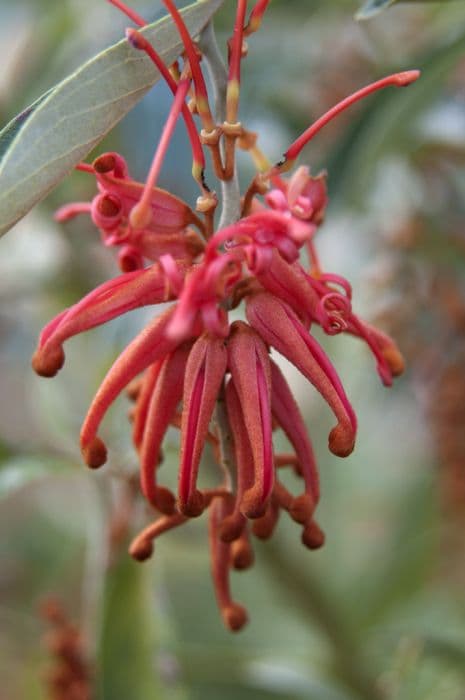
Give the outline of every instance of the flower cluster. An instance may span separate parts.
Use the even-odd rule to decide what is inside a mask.
[[[102,285],[54,319],[42,330],[32,367],[42,376],[53,377],[64,364],[64,341],[138,307],[173,302],[166,312],[156,316],[118,357],[104,379],[85,418],[80,437],[83,456],[90,468],[100,467],[107,460],[107,450],[98,432],[109,407],[127,387],[133,402],[133,441],[139,457],[142,494],[160,515],[131,544],[131,554],[141,561],[152,555],[154,538],[208,511],[212,574],[218,603],[224,622],[232,630],[239,630],[247,620],[246,610],[231,597],[229,578],[231,569],[245,569],[254,562],[250,537],[269,538],[283,509],[302,527],[302,543],[311,550],[321,546],[325,538],[314,517],[320,494],[317,465],[305,423],[283,373],[269,354],[272,349],[289,360],[317,390],[334,414],[335,424],[329,435],[329,450],[342,458],[353,452],[358,422],[335,368],[311,331],[316,324],[328,335],[347,333],[363,339],[373,353],[382,382],[388,387],[403,368],[402,357],[391,339],[360,319],[353,311],[351,285],[342,277],[322,271],[315,248],[315,235],[323,219],[328,201],[325,174],[313,177],[307,167],[298,167],[289,178],[282,175],[293,167],[302,147],[335,115],[365,95],[389,85],[406,86],[418,77],[417,70],[390,76],[352,95],[311,126],[286,152],[282,161],[273,167],[257,147],[257,138],[238,121],[241,63],[246,54],[246,38],[258,29],[270,0],[256,2],[247,21],[247,1],[238,0],[234,34],[229,43],[229,68],[224,122],[218,124],[210,109],[206,83],[200,61],[212,60],[204,46],[195,46],[173,1],[163,0],[185,44],[184,65],[165,66],[156,51],[136,29],[126,31],[133,48],[146,53],[162,73],[175,96],[146,184],[135,183],[122,156],[110,152],[79,168],[95,176],[98,192],[92,202],[67,205],[56,214],[61,221],[87,211],[100,232],[105,245],[118,247],[122,274]],[[182,114],[192,145],[194,176],[201,190],[196,209],[155,185],[177,119]],[[160,482],[161,447],[169,426],[180,428],[180,453],[177,494]],[[242,198],[231,207],[236,177],[236,148],[249,151],[259,171]],[[204,444],[209,443],[219,467],[219,484],[214,488],[199,488],[198,475]],[[205,154],[207,148],[222,186],[223,212],[236,211],[216,226],[214,213],[219,199],[204,180]],[[278,473],[289,466],[302,481],[301,493],[294,495],[284,485]],[[291,453],[282,455],[274,450],[273,432],[281,429],[290,441]],[[141,27],[144,20],[118,0],[109,0]],[[308,265],[301,263],[301,251],[307,251]],[[199,133],[193,115],[198,115],[202,127]],[[185,100],[191,94],[190,110]]]

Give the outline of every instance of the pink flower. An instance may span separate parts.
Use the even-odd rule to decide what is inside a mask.
[[[168,192],[159,188],[153,188],[150,198],[151,218],[148,224],[142,227],[134,226],[130,218],[131,212],[139,201],[145,186],[130,178],[125,160],[117,153],[106,153],[95,160],[92,166],[83,165],[79,168],[95,176],[99,192],[90,203],[78,203],[66,205],[58,210],[55,215],[57,221],[67,221],[82,213],[88,213],[101,234],[104,245],[120,248],[119,265],[124,272],[142,268],[147,261],[155,261],[163,254],[169,254],[178,259],[193,260],[202,250],[204,245],[198,233],[191,227],[195,226],[201,234],[204,230],[203,223],[187,204]]]
[[[280,177],[273,178],[274,187],[265,197],[265,201],[270,208],[283,213],[289,217],[293,240],[305,242],[311,240],[318,227],[322,223],[328,202],[326,182],[326,176],[323,172],[315,178],[310,175],[309,167],[300,166],[288,181]]]
[[[217,125],[212,115],[198,53],[172,0],[164,0],[184,43],[187,59],[183,71],[165,66],[156,51],[135,29],[126,34],[136,50],[145,51],[163,74],[175,97],[145,186],[131,179],[123,157],[107,152],[92,164],[78,167],[96,177],[98,192],[93,201],[60,208],[56,219],[64,221],[81,213],[89,213],[106,246],[118,246],[122,274],[97,288],[53,320],[42,330],[32,367],[43,376],[54,376],[65,362],[63,343],[78,333],[85,332],[135,308],[171,301],[172,306],[149,323],[118,357],[103,380],[85,418],[80,437],[83,458],[92,469],[102,466],[107,458],[107,449],[99,433],[108,408],[126,388],[133,399],[133,441],[139,457],[142,495],[160,515],[132,543],[130,552],[139,561],[152,555],[156,538],[208,510],[212,574],[217,600],[225,625],[236,631],[248,621],[245,609],[231,598],[230,570],[247,568],[253,564],[251,537],[270,538],[283,510],[302,528],[301,542],[310,549],[321,547],[325,538],[314,517],[320,496],[318,469],[305,422],[283,374],[270,356],[271,348],[289,359],[321,396],[337,419],[328,439],[330,451],[343,458],[353,451],[358,422],[336,369],[312,333],[315,323],[330,335],[346,333],[363,339],[374,355],[383,384],[390,385],[403,368],[402,357],[391,339],[359,319],[353,311],[351,286],[343,277],[323,272],[315,247],[315,237],[328,203],[325,174],[313,178],[306,167],[298,167],[288,180],[282,177],[314,134],[341,110],[367,94],[387,85],[407,85],[419,76],[415,71],[391,76],[356,93],[325,115],[292,144],[279,164],[257,174],[243,198],[243,216],[216,231],[214,223],[216,196],[208,190],[203,177],[204,148],[210,148],[215,174],[226,183],[234,176],[237,139],[250,146],[255,162],[267,162],[251,136],[237,120],[243,39],[259,28],[270,0],[258,0],[246,22],[246,2],[239,0],[230,54],[225,123]],[[155,185],[176,121],[182,114],[193,148],[193,172],[201,190],[196,212],[177,197]],[[177,494],[160,481],[163,440],[170,425],[181,430]],[[219,468],[217,486],[201,489],[198,478],[205,443],[210,443]],[[284,486],[279,473],[289,467],[303,484],[296,496]],[[199,135],[184,100],[191,88],[203,128]],[[282,429],[292,447],[289,454],[277,453],[272,433]],[[145,21],[118,0],[110,0],[141,26]],[[246,321],[232,320],[229,313],[244,302]],[[309,251],[310,269],[305,269],[299,258],[303,246]]]

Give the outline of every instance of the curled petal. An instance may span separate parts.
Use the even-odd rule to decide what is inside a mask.
[[[278,523],[280,512],[279,504],[274,495],[270,500],[264,514],[253,522],[252,527],[252,532],[258,539],[267,540],[271,538]]]
[[[146,270],[126,273],[99,286],[76,304],[63,312],[46,326],[40,336],[38,346],[32,361],[34,371],[43,376],[54,376],[63,364],[64,358],[62,346],[65,341],[73,336],[105,323],[131,310],[147,305],[160,303],[167,300],[165,293],[165,276],[160,266],[154,265]]]
[[[96,175],[98,180],[100,177],[105,175],[114,177],[120,179],[129,179],[129,173],[126,161],[121,155],[116,152],[109,152],[102,154],[96,159],[94,161],[92,166]]]
[[[393,377],[401,376],[405,368],[404,358],[394,342],[389,336],[363,321],[354,314],[352,314],[349,321],[348,332],[364,340],[371,350],[377,361],[377,371],[382,381],[385,386],[392,386]]]
[[[135,396],[136,404],[134,416],[133,435],[133,442],[137,450],[140,449],[142,442],[150,402],[163,362],[162,360],[155,363],[148,368],[144,374],[141,383],[136,386],[137,395]],[[126,390],[127,392],[131,389],[131,384]],[[141,381],[136,379],[135,382]]]
[[[289,439],[296,453],[305,483],[307,495],[313,510],[319,499],[319,479],[315,457],[304,421],[290,389],[279,367],[272,361],[271,366],[272,388],[272,413]]]
[[[270,363],[266,346],[257,333],[244,322],[236,322],[232,328],[228,346],[228,365],[240,402],[254,461],[255,477],[253,486],[246,491],[242,503],[242,511],[248,517],[260,517],[265,510],[273,488],[274,475],[272,445],[271,395]]]
[[[94,468],[101,466],[106,460],[106,451],[102,442],[97,436],[97,431],[104,416],[110,406],[120,393],[133,379],[150,365],[160,360],[175,349],[176,344],[166,338],[165,331],[172,314],[172,309],[168,309],[162,316],[158,317],[141,332],[120,355],[107,374],[98,391],[89,409],[81,431],[81,447],[86,464]]]
[[[214,255],[219,247],[232,240],[239,245],[254,244],[258,246],[274,246],[288,262],[293,262],[299,257],[298,244],[290,238],[290,219],[287,215],[277,211],[261,210],[232,225],[218,231],[209,241],[207,247],[207,255]]]
[[[250,541],[249,534],[247,528],[243,528],[240,536],[231,543],[231,565],[234,569],[242,571],[251,567],[254,562],[254,553]]]
[[[316,317],[324,331],[329,335],[336,335],[348,329],[348,320],[352,313],[351,304],[347,297],[337,292],[329,292],[322,297],[318,303],[316,311]]]
[[[141,486],[144,496],[156,507],[163,512],[170,514],[175,511],[175,499],[171,492],[158,486],[156,482],[156,469],[163,439],[182,397],[185,370],[190,350],[190,345],[185,344],[174,351],[164,362],[153,390],[148,409],[140,454],[141,472]]]
[[[241,510],[244,496],[247,490],[254,486],[254,460],[249,440],[239,397],[233,381],[229,380],[225,392],[227,413],[234,444],[234,453],[237,472],[236,478],[235,499],[233,510],[223,521],[220,528],[220,534],[222,541],[232,541],[240,537],[245,525],[246,520]]]
[[[159,188],[153,188],[150,205],[151,205],[152,217],[147,229],[152,232],[161,234],[178,233],[191,224],[198,224],[197,217],[187,204],[167,191]],[[127,218],[131,211],[141,198],[144,188],[142,184],[131,180],[119,179],[107,174],[101,174],[98,179],[101,188],[106,195],[116,196],[122,204],[124,214]]]
[[[297,367],[324,397],[338,420],[338,425],[330,432],[329,445],[332,452],[340,456],[347,456],[353,451],[356,431],[356,418],[337,373],[324,352],[317,342],[307,331],[291,308],[268,294],[263,293],[249,297],[247,303],[247,317],[250,323],[267,343],[271,345]]]
[[[246,623],[248,618],[246,610],[232,600],[230,589],[229,576],[231,560],[231,544],[223,542],[219,535],[219,529],[223,520],[228,514],[228,507],[225,499],[215,498],[210,506],[209,534],[212,575],[217,601],[224,623],[232,631],[239,631]]]
[[[257,271],[252,269],[261,285],[270,293],[278,297],[290,305],[307,326],[319,302],[318,297],[307,282],[305,274],[298,261],[290,266],[275,249],[268,265],[261,268]]]
[[[144,263],[143,258],[139,250],[135,247],[131,245],[124,245],[118,253],[118,263],[121,271],[125,273],[143,269]]]
[[[118,227],[123,217],[123,209],[121,199],[115,195],[109,194],[99,194],[93,199],[91,207],[91,213],[92,219],[96,226],[105,230],[111,231]]]
[[[191,229],[186,229],[188,230],[175,233],[154,233],[151,231],[144,230],[134,233],[132,237],[142,255],[150,260],[158,260],[162,255],[167,254],[171,255],[174,259],[183,260],[190,260],[196,258],[203,250],[204,244],[197,234]]]
[[[129,552],[132,557],[138,561],[144,561],[152,556],[154,547],[153,541],[162,534],[183,524],[187,521],[186,517],[178,513],[172,515],[160,517],[153,523],[146,528],[134,539],[129,548]]]
[[[326,174],[322,173],[316,177],[312,177],[308,167],[302,166],[298,168],[290,179],[288,184],[287,195],[289,205],[294,215],[300,218],[313,220],[316,224],[321,224],[328,201],[326,182]]]
[[[207,438],[210,420],[216,403],[217,396],[223,381],[227,363],[227,355],[223,340],[204,334],[193,345],[186,367],[183,400],[181,451],[179,477],[179,508],[184,514],[194,517],[201,514],[205,505],[202,493],[196,489],[196,483],[199,464],[204,444]]]
[[[65,222],[72,219],[81,214],[91,214],[91,204],[87,202],[77,202],[62,206],[55,212],[54,217],[55,221],[60,222]]]
[[[226,337],[229,331],[226,312],[220,305],[220,303],[240,279],[242,273],[241,268],[234,255],[226,253],[220,256],[211,256],[200,265],[192,270],[187,277],[172,321],[168,330],[169,335],[179,341],[186,337],[198,317],[202,318],[205,329],[219,337]]]
[[[339,287],[343,292],[349,301],[352,300],[352,288],[349,282],[343,277],[339,275],[332,273],[324,273],[319,275],[318,280],[314,280],[314,279],[310,277],[308,278],[314,282],[325,285],[331,285],[331,287],[326,287],[328,291],[334,287]]]
[[[302,532],[302,542],[308,549],[315,550],[320,548],[324,545],[325,539],[325,534],[316,522],[315,520],[311,520],[304,528]]]

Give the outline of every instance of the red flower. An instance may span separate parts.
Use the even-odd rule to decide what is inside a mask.
[[[328,203],[325,176],[312,177],[308,169],[300,166],[287,181],[282,176],[308,140],[334,115],[364,95],[387,85],[407,85],[419,76],[415,71],[388,77],[350,97],[311,127],[289,148],[280,164],[258,174],[244,197],[242,217],[215,231],[214,220],[215,195],[209,192],[203,178],[203,145],[211,149],[216,175],[227,182],[235,172],[235,146],[239,138],[252,149],[255,160],[264,163],[252,136],[236,121],[243,37],[254,32],[260,24],[269,1],[257,1],[247,24],[244,20],[246,3],[239,0],[234,37],[230,44],[230,69],[227,96],[227,122],[218,126],[213,120],[197,52],[172,1],[164,1],[178,27],[186,49],[187,63],[181,75],[175,65],[170,73],[152,46],[135,30],[127,31],[134,48],[147,52],[164,76],[176,96],[145,186],[130,179],[125,161],[117,154],[109,153],[79,168],[95,175],[99,192],[91,203],[63,207],[56,215],[60,221],[87,211],[100,231],[105,245],[121,247],[120,264],[124,273],[96,289],[45,327],[33,360],[34,369],[43,376],[52,376],[64,365],[63,343],[78,333],[89,330],[135,308],[172,301],[171,308],[153,319],[119,356],[104,379],[90,407],[81,431],[81,448],[86,463],[94,469],[106,462],[107,450],[98,432],[109,406],[128,385],[134,400],[133,439],[140,461],[142,494],[161,515],[133,541],[131,554],[143,561],[152,554],[155,538],[209,509],[212,572],[218,604],[227,627],[237,631],[247,620],[246,610],[231,599],[229,579],[230,568],[245,569],[253,563],[250,535],[265,539],[271,536],[283,509],[302,527],[302,541],[310,550],[321,546],[325,538],[314,518],[320,494],[318,473],[313,449],[303,418],[280,369],[270,357],[271,347],[292,362],[323,397],[337,420],[329,436],[329,449],[343,458],[353,451],[358,421],[335,368],[311,331],[315,323],[331,336],[343,332],[362,338],[373,352],[382,381],[388,386],[403,367],[401,355],[391,339],[359,319],[353,312],[351,287],[343,277],[322,272],[313,241]],[[198,206],[203,219],[179,198],[154,186],[178,115],[182,114],[192,142],[194,173],[202,191]],[[171,424],[181,429],[181,444],[177,495],[160,482],[158,471],[164,435]],[[222,476],[216,488],[202,489],[197,482],[203,449],[210,442]],[[279,478],[280,469],[290,466],[304,484],[298,496],[290,493]],[[184,101],[190,86],[204,128],[198,136]],[[291,454],[277,454],[273,442],[273,430],[283,430],[292,448]],[[230,311],[245,301],[246,321],[230,321]],[[140,25],[144,21],[117,0],[110,0]],[[307,271],[298,259],[303,246],[308,250],[311,268]],[[218,145],[224,138],[224,158]]]

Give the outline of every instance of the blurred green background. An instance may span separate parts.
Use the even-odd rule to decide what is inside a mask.
[[[317,241],[325,270],[345,275],[354,285],[355,310],[393,334],[408,359],[407,374],[389,391],[382,388],[367,350],[350,338],[334,337],[323,341],[342,377],[360,420],[358,444],[353,456],[342,462],[326,451],[329,416],[320,399],[289,370],[289,375],[313,436],[321,470],[323,495],[319,515],[328,543],[316,554],[302,548],[297,527],[283,519],[272,543],[256,543],[256,566],[232,577],[235,597],[249,608],[251,623],[236,637],[224,631],[213,598],[204,519],[160,539],[154,559],[142,566],[126,554],[127,538],[151,517],[135,497],[127,478],[137,469],[122,399],[104,424],[112,459],[100,474],[89,473],[81,463],[77,437],[81,420],[106,368],[148,316],[138,312],[70,342],[66,367],[53,383],[37,378],[29,367],[39,329],[55,314],[118,270],[112,253],[99,246],[98,234],[84,218],[63,227],[52,222],[52,211],[64,202],[92,197],[93,183],[84,174],[74,174],[0,242],[0,659],[2,700],[50,700],[44,676],[54,663],[43,637],[47,627],[39,612],[40,601],[54,595],[81,632],[93,680],[93,697],[99,700],[355,700],[464,700],[465,688],[465,2],[401,3],[365,24],[354,22],[357,0],[273,0],[260,33],[252,38],[244,72],[242,122],[260,132],[262,146],[274,161],[306,125],[349,92],[396,69],[422,68],[423,78],[412,90],[389,90],[363,102],[326,129],[300,160],[329,171],[330,207]],[[0,121],[1,125],[80,63],[120,37],[128,22],[103,1],[0,0],[1,73],[0,78]],[[134,174],[143,179],[169,104],[168,90],[159,84],[98,149],[115,148],[127,157]],[[188,150],[182,129],[163,171],[161,185],[194,202]],[[230,33],[235,2],[227,1],[216,22],[222,40]],[[151,20],[161,13],[160,2],[135,0],[135,8]],[[176,434],[172,432],[163,469],[176,472]],[[246,157],[241,160],[244,184],[252,174]]]

